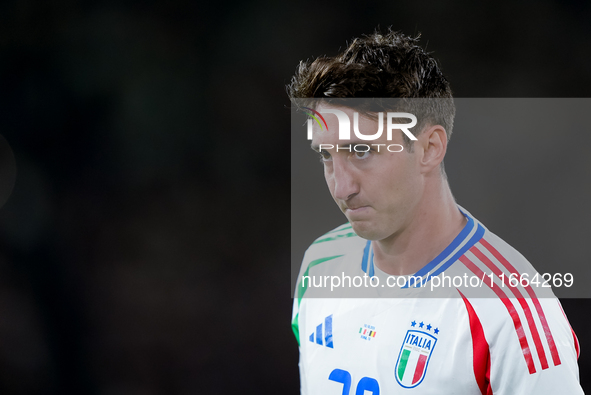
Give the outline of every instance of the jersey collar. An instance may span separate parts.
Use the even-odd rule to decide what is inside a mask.
[[[448,268],[460,257],[483,237],[485,229],[469,212],[458,205],[458,208],[468,221],[462,230],[446,248],[436,257],[430,262],[411,276],[409,283],[404,288],[424,286],[433,277],[438,275],[443,272]],[[368,240],[365,246],[361,264],[361,268],[370,277],[375,276],[374,255],[370,240]],[[420,276],[421,280],[415,282],[416,278]]]

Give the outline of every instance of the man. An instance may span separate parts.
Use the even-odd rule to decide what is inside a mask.
[[[456,204],[448,184],[443,164],[455,114],[451,90],[434,59],[417,45],[417,40],[391,31],[384,35],[377,33],[356,40],[339,56],[319,58],[310,63],[301,63],[288,91],[295,106],[311,116],[312,148],[320,154],[330,194],[350,222],[317,239],[306,252],[297,285],[292,324],[300,349],[301,394],[397,393],[444,394],[582,394],[578,379],[578,342],[556,298],[539,281],[539,275],[524,257],[488,230],[467,211]]]

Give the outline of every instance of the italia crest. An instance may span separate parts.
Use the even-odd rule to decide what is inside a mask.
[[[398,383],[405,388],[413,388],[419,385],[423,380],[427,372],[428,364],[433,351],[437,342],[437,336],[439,333],[439,329],[423,322],[418,323],[414,320],[410,326],[414,328],[408,330],[403,341],[398,357],[395,368],[395,376]]]

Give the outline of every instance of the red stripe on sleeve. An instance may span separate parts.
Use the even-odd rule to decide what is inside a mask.
[[[458,290],[464,301],[469,316],[470,330],[472,338],[473,354],[473,367],[476,380],[482,395],[492,395],[492,389],[490,385],[490,355],[489,346],[486,340],[482,326],[482,325],[477,315],[472,306],[464,295]]]
[[[525,288],[532,300],[537,312],[545,334],[551,353],[554,365],[557,366],[561,364],[561,361],[549,326],[546,319],[545,314],[533,289],[529,285]],[[489,243],[483,238],[479,241],[492,255],[504,265],[507,270],[519,276],[519,274],[515,268]]]
[[[527,340],[520,318],[512,303],[508,299],[505,293],[495,284],[484,282],[494,291],[506,308],[512,319],[517,336],[530,374],[534,374],[536,371]],[[459,258],[459,259],[465,266],[480,278],[483,278],[485,274],[472,262],[464,255]]]
[[[523,310],[527,320],[537,353],[540,359],[542,370],[549,368],[544,349],[534,320],[529,306],[520,291],[515,287],[509,286],[509,288],[518,300]],[[491,270],[498,277],[502,276],[502,271],[487,257],[474,245],[470,250],[473,254]]]

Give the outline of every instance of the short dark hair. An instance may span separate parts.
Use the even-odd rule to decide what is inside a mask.
[[[343,98],[390,98],[413,99],[439,99],[437,100],[408,100],[410,112],[416,115],[419,121],[417,127],[419,132],[428,124],[439,124],[445,128],[448,140],[451,135],[455,113],[452,92],[448,81],[441,71],[435,59],[418,44],[420,35],[415,38],[390,30],[386,33],[377,32],[359,38],[355,38],[345,51],[334,57],[321,56],[312,61],[300,62],[295,74],[287,88],[291,101],[306,105],[320,101],[336,104]],[[405,142],[410,143],[405,134]],[[374,111],[362,111],[366,113]]]

